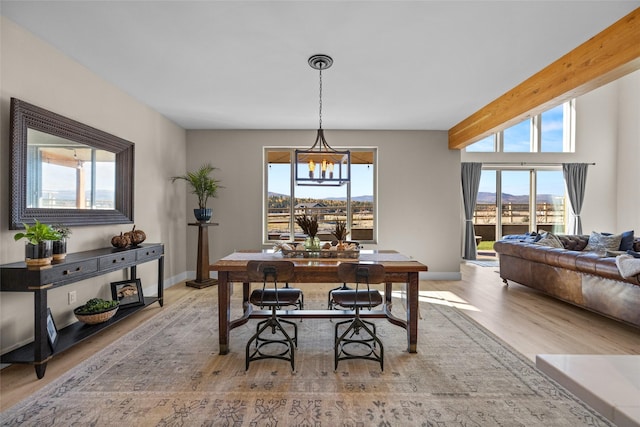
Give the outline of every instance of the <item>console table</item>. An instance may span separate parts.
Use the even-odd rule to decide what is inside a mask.
[[[4,363],[25,363],[34,364],[37,377],[40,379],[44,376],[47,362],[54,356],[153,303],[157,302],[163,306],[164,245],[160,243],[149,243],[126,249],[105,248],[68,254],[65,259],[49,268],[37,270],[28,269],[24,262],[0,265],[0,292],[31,292],[34,296],[34,341],[17,349],[0,356],[0,361]],[[89,325],[79,322],[74,323],[58,331],[58,340],[54,350],[50,348],[47,333],[47,294],[49,290],[90,278],[125,269],[130,269],[130,279],[136,279],[136,266],[153,260],[158,260],[158,284],[156,296],[144,297],[144,305],[119,308],[115,316],[108,321],[97,325]]]
[[[196,279],[194,280],[186,281],[186,286],[197,288],[199,289],[215,285],[217,284],[217,280],[210,278],[209,259],[209,250],[208,227],[220,225],[217,223],[208,223],[199,222],[195,223],[188,223],[189,226],[198,226],[198,249],[196,275]]]

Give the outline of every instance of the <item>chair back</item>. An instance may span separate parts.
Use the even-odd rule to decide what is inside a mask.
[[[385,282],[385,273],[384,266],[380,264],[369,264],[347,263],[341,263],[338,267],[338,276],[341,281],[346,283],[367,284],[377,284]]]
[[[293,279],[294,265],[291,261],[248,261],[247,268],[248,277],[250,282],[261,282],[264,284],[267,282],[273,282],[274,284],[278,282],[288,282]]]

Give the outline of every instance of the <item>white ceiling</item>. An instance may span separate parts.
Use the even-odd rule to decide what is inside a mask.
[[[0,1],[0,13],[35,34],[119,88],[187,129],[313,129],[318,127],[318,73],[306,63],[311,54],[324,53],[334,57],[334,66],[323,73],[323,127],[327,129],[421,129],[446,130],[555,60],[640,6],[639,1],[245,1]]]

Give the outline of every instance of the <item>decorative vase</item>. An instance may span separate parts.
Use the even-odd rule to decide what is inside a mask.
[[[47,266],[51,264],[53,256],[53,241],[47,240],[34,245],[27,242],[25,246],[25,262],[29,268],[35,267],[37,268]]]
[[[200,222],[209,222],[212,216],[212,209],[210,208],[197,208],[195,209],[194,210],[194,215],[196,219]]]
[[[53,241],[52,252],[53,261],[60,261],[65,259],[67,251],[67,242],[66,238],[62,238],[59,240]]]
[[[311,251],[319,251],[320,249],[320,240],[318,237],[314,236],[315,237],[308,237],[305,239],[304,246],[306,250]]]

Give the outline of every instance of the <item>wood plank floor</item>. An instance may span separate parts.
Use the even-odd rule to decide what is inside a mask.
[[[497,272],[498,267],[485,267],[463,263],[461,267],[463,280],[457,281],[420,281],[421,297],[434,303],[452,304],[460,309],[534,362],[536,354],[640,354],[640,330],[558,301],[516,284],[504,286]],[[31,365],[12,365],[0,371],[0,410],[4,410],[48,384],[70,369],[120,337],[142,322],[163,310],[155,304],[54,358],[48,363],[45,377],[38,381]],[[165,308],[191,292],[216,292],[215,287],[199,290],[179,284],[165,290]]]

